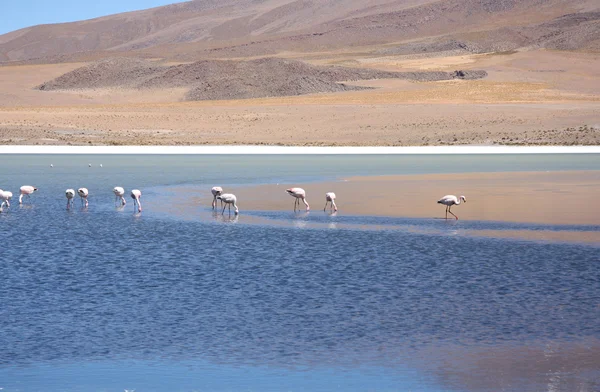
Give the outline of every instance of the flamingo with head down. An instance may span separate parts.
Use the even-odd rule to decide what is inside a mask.
[[[6,205],[7,208],[10,208],[10,201],[13,195],[12,192],[8,191],[4,191],[0,189],[0,198],[2,201],[2,203],[0,205],[0,211],[2,211],[4,206]]]
[[[22,203],[23,196],[27,196],[29,199],[31,194],[38,190],[38,189],[32,186],[26,185],[25,185],[20,188],[19,204],[23,204]]]
[[[131,196],[134,201],[134,211],[136,207],[137,204],[137,208],[138,212],[142,212],[141,199],[142,194],[140,190],[135,189],[131,191]]]
[[[216,199],[220,200],[225,203],[224,208],[223,206],[222,214],[223,214],[226,207],[229,206],[229,213],[231,213],[231,205],[233,205],[235,209],[236,216],[239,212],[237,204],[236,205],[237,200],[236,196],[232,194],[230,194],[224,193],[226,194],[221,194],[217,196],[216,195]]]
[[[89,193],[87,188],[79,188],[77,191],[77,192],[80,197],[82,204],[86,205],[84,206],[87,207],[88,207],[88,201],[87,196],[88,198]]]
[[[334,192],[329,192],[325,194],[326,199],[326,203],[324,208],[324,212],[326,209],[328,204],[330,203],[332,208],[334,212],[337,211],[337,207],[335,203],[336,196]]]
[[[458,218],[455,214],[450,211],[450,208],[454,205],[460,205],[461,201],[466,203],[466,199],[465,196],[461,196],[457,198],[456,196],[452,195],[446,195],[436,202],[439,204],[443,204],[446,205],[446,214],[445,219],[448,219],[447,215],[449,213],[455,217],[457,221],[459,219]]]
[[[306,193],[304,189],[295,187],[294,188],[290,188],[285,191],[291,196],[296,198],[294,206],[294,211],[296,211],[296,208],[299,207],[300,200],[304,201],[303,202],[306,206],[306,211],[310,211],[310,207],[306,199]]]
[[[216,207],[216,205],[217,197],[222,194],[223,190],[222,187],[218,187],[216,186],[211,188],[211,193],[213,194],[213,198],[212,207],[214,210]],[[223,205],[223,201],[221,199],[221,206]]]
[[[126,205],[126,201],[124,197],[125,192],[124,188],[120,187],[115,187],[113,188],[113,192],[115,195],[115,202],[119,201],[120,198],[121,206],[125,206]]]
[[[67,208],[68,210],[71,206],[72,207],[74,201],[73,200],[75,195],[75,191],[72,189],[68,189],[65,191],[65,195],[67,199]]]

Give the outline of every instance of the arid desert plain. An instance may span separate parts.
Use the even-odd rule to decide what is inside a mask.
[[[450,2],[377,0],[368,6],[356,1],[314,3],[274,0],[266,2],[224,2],[219,5],[198,1],[67,24],[37,26],[0,36],[0,142],[4,144],[81,145],[181,145],[234,144],[315,146],[526,145],[600,145],[600,8],[595,1],[571,2],[552,0],[536,2],[454,0]]]

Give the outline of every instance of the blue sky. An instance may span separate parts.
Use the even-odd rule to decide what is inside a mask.
[[[0,0],[0,34],[39,24],[70,22],[118,13],[149,8],[184,1],[182,0],[100,0],[96,1],[76,0]]]

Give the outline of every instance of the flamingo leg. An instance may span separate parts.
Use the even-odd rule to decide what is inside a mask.
[[[454,214],[451,212],[450,207],[448,208],[448,212],[456,218],[457,221],[458,219],[458,217]]]
[[[224,213],[224,209],[225,211],[226,206],[224,206],[222,212],[222,216]]]
[[[446,212],[445,219],[447,220],[448,219],[447,214],[448,216],[448,206],[446,206]]]
[[[329,202],[327,200],[324,208],[323,211],[325,211]]]
[[[333,210],[334,212],[337,211],[337,207],[334,201],[332,199],[331,203],[333,207]]]

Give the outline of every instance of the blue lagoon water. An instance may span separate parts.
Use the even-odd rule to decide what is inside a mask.
[[[600,247],[596,244],[544,242],[470,236],[472,230],[570,230],[600,231],[600,226],[557,226],[488,222],[370,217],[282,211],[243,211],[238,218],[211,214],[209,201],[183,214],[165,192],[172,186],[238,185],[331,179],[348,175],[431,173],[469,171],[600,170],[600,157],[595,155],[555,156],[93,156],[0,155],[0,188],[17,193],[20,185],[31,184],[40,189],[20,207],[15,199],[9,211],[0,214],[0,387],[5,391],[360,391],[600,391]],[[130,199],[126,208],[115,208],[111,188],[117,185],[142,189],[143,214],[135,214]],[[85,186],[90,190],[90,207],[65,209],[64,189]]]

